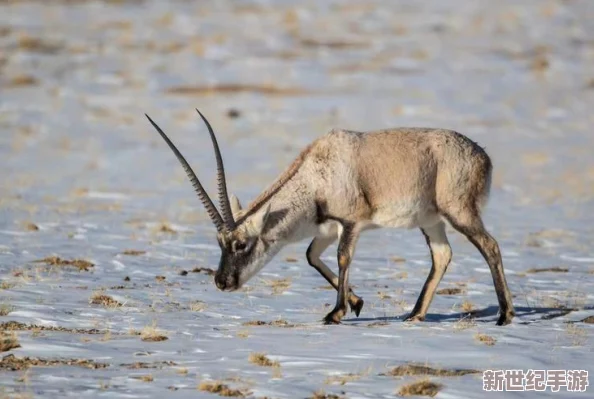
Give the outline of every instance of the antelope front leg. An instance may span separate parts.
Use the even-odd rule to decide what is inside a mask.
[[[325,324],[339,324],[341,320],[346,313],[348,308],[349,288],[348,276],[349,274],[349,268],[354,252],[355,247],[359,234],[357,227],[353,224],[342,225],[343,229],[340,238],[337,255],[339,268],[338,285],[337,301],[334,309],[324,318]]]
[[[336,240],[336,235],[326,237],[324,236],[314,238],[307,250],[306,255],[309,264],[313,267],[338,291],[339,287],[338,278],[320,258],[320,257],[324,250]],[[348,301],[352,312],[355,312],[356,316],[358,317],[364,304],[363,298],[358,297],[349,287],[349,294]]]

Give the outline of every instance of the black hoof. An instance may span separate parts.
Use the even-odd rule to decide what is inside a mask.
[[[411,313],[404,319],[404,322],[420,322],[425,320],[425,317],[420,315]]]
[[[324,324],[328,325],[333,324],[340,324],[341,320],[345,313],[345,311],[340,309],[334,309],[333,311],[328,314],[324,317]]]
[[[356,302],[354,304],[350,304],[351,312],[354,312],[358,318],[364,304],[364,300],[362,298],[358,298]]]

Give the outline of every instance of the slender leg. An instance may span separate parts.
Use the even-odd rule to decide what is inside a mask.
[[[475,246],[480,252],[488,264],[491,272],[500,308],[500,316],[496,325],[505,325],[510,324],[515,314],[512,301],[512,297],[505,278],[501,255],[499,247],[496,241],[485,229],[481,219],[477,212],[469,212],[455,217],[447,216],[454,228],[466,236]]]
[[[321,254],[336,240],[336,235],[324,236],[314,238],[307,250],[306,255],[309,264],[313,267],[337,290],[339,289],[338,278],[320,258]],[[363,299],[357,296],[349,286],[348,301],[352,312],[355,312],[356,316],[358,317],[362,308],[364,303]]]
[[[355,246],[361,230],[354,224],[347,224],[342,226],[343,228],[340,238],[339,243],[337,256],[339,269],[337,301],[335,307],[324,319],[326,324],[338,324],[347,311],[349,282],[348,284],[349,267],[354,253]]]
[[[432,267],[413,310],[409,316],[404,320],[409,321],[423,321],[434,295],[437,287],[446,271],[452,256],[452,252],[445,231],[445,224],[440,222],[432,227],[421,229],[422,232],[430,249],[432,261]]]

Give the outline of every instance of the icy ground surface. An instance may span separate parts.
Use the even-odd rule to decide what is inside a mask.
[[[45,359],[86,359],[109,365],[98,370],[62,364],[16,371],[0,368],[0,396],[145,398],[215,397],[196,388],[205,380],[218,380],[253,397],[305,398],[320,390],[351,398],[392,398],[401,387],[423,376],[395,377],[381,375],[395,366],[417,363],[439,368],[506,369],[585,369],[594,372],[592,325],[580,321],[594,314],[594,7],[591,1],[333,1],[323,6],[311,1],[166,1],[9,1],[0,3],[0,310],[0,323],[14,321],[20,347],[0,354]],[[219,293],[210,276],[193,268],[217,268],[219,253],[213,229],[173,155],[142,116],[145,111],[159,123],[184,152],[213,194],[214,162],[206,130],[192,109],[199,106],[217,130],[226,163],[230,188],[246,203],[269,184],[307,143],[333,127],[366,130],[399,126],[428,126],[458,129],[486,147],[495,164],[492,195],[484,220],[502,248],[507,276],[518,314],[511,326],[496,327],[496,298],[487,265],[463,236],[450,232],[455,257],[439,288],[459,288],[457,295],[436,295],[426,323],[406,324],[401,320],[412,308],[430,267],[428,250],[419,231],[381,230],[364,234],[352,266],[351,281],[365,303],[360,319],[349,315],[341,326],[322,326],[320,321],[335,301],[335,294],[305,261],[306,241],[287,248],[239,293]],[[429,377],[443,386],[437,398],[480,398],[505,396],[482,391],[481,373],[454,377]],[[50,256],[91,261],[95,266],[82,271],[71,265],[50,265],[32,262]],[[594,386],[586,394],[517,392],[514,397],[591,397]],[[252,352],[264,352],[281,367],[264,367],[247,361]],[[143,341],[138,333],[153,329],[169,338],[163,342]],[[323,257],[335,268],[334,246]],[[254,321],[276,322],[271,325],[249,326]],[[230,108],[239,112],[237,119],[229,116]]]

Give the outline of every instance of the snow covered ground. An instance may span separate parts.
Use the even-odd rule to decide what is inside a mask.
[[[0,3],[0,323],[4,344],[15,338],[21,346],[1,353],[0,397],[216,397],[205,391],[210,380],[228,385],[227,394],[274,398],[334,397],[363,398],[395,397],[401,388],[426,376],[385,376],[393,367],[417,364],[448,370],[562,369],[593,370],[593,326],[594,304],[594,10],[590,0],[558,1],[333,1],[320,5],[314,1],[122,1],[9,1]],[[219,135],[231,190],[246,203],[269,184],[306,144],[333,127],[366,130],[399,126],[430,126],[457,129],[485,146],[495,164],[492,194],[484,219],[502,248],[507,277],[518,313],[511,326],[495,327],[497,303],[487,264],[464,238],[451,231],[454,259],[439,289],[451,288],[434,299],[427,322],[409,325],[401,320],[411,310],[430,267],[429,252],[419,231],[381,230],[367,233],[360,241],[350,277],[356,292],[366,300],[360,319],[350,315],[340,326],[323,326],[320,322],[336,295],[304,259],[308,241],[287,248],[239,293],[218,292],[207,269],[216,269],[219,253],[212,226],[173,155],[142,115],[149,113],[178,145],[214,194],[214,160],[206,131],[193,109],[203,110]],[[428,376],[430,381],[443,385],[436,398],[535,397],[592,397],[593,386],[584,393],[552,392],[484,393],[481,373],[459,376]],[[253,353],[265,353],[274,365],[269,367],[249,362]],[[323,257],[334,266],[334,246]],[[26,367],[36,361],[45,367]]]

